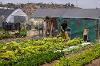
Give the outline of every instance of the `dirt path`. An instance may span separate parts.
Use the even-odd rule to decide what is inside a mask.
[[[89,64],[88,64],[84,66],[100,66],[100,58],[95,60],[94,60]]]
[[[39,66],[53,66],[60,60],[56,60],[50,63],[46,63],[42,65]]]
[[[23,38],[13,38],[1,39],[0,42],[7,42],[19,40],[22,41],[29,39],[31,38],[25,37]]]
[[[34,37],[29,37],[17,38],[11,38],[1,39],[0,42],[4,42],[7,43],[5,42],[15,41],[20,40],[18,41],[23,41],[31,39],[41,39],[43,37],[36,36],[32,36]]]
[[[100,58],[95,60],[93,60],[90,64],[84,65],[87,66],[100,66]],[[56,60],[50,63],[47,63],[39,66],[53,66],[60,60]]]

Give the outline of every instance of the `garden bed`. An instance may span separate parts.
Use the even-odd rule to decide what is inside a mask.
[[[63,52],[64,50],[64,57],[68,57],[72,56],[76,54],[78,54],[84,51],[93,47],[95,45],[88,43],[84,43],[82,44],[78,47],[74,47],[70,49],[71,48],[65,48],[70,50],[65,50],[64,48]],[[55,66],[59,61],[60,60],[55,60],[49,63],[46,63],[40,66]]]
[[[63,57],[63,53],[61,52],[54,52],[54,50],[58,50],[58,49],[60,50],[64,47],[66,46],[66,42],[64,42],[64,39],[60,38],[56,38],[57,37],[53,38],[46,38],[39,40],[28,40],[20,42],[21,41],[14,41],[5,43],[1,43],[0,46],[0,66],[38,66],[46,62],[50,62],[56,59],[59,59],[62,55]]]
[[[88,64],[95,59],[100,57],[100,44],[96,44],[95,46],[89,49],[77,54],[72,55],[68,57],[62,57],[61,60],[54,66],[74,66],[72,65],[77,66],[84,66]]]
[[[49,38],[48,36],[48,38],[44,38],[39,40],[35,40],[31,39],[32,40],[27,40],[23,41],[19,40],[5,43],[1,43],[0,46],[0,65],[3,66],[10,66],[8,65],[13,66],[38,66],[45,63],[51,62],[58,59],[63,56],[64,56],[64,51],[59,52],[59,51],[56,50],[63,50],[68,45],[65,40],[66,39],[64,39],[60,37],[56,38],[58,37]],[[77,41],[77,45],[80,44],[81,41]],[[67,52],[69,53],[75,50],[72,50]]]

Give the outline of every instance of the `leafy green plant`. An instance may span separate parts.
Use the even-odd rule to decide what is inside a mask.
[[[21,66],[25,65],[28,66],[28,65],[30,66],[34,65],[32,66],[37,66],[46,62],[49,62],[55,59],[56,59],[60,58],[63,54],[60,52],[54,52],[54,50],[62,49],[66,44],[62,41],[64,39],[60,38],[56,38],[56,37],[54,38],[46,38],[39,40],[29,40],[21,42],[18,43],[14,41],[6,43],[4,46],[1,46],[0,59],[1,59],[0,64],[0,65],[4,65],[17,66]],[[31,65],[30,64],[31,62]]]
[[[22,29],[17,33],[15,34],[17,38],[18,37],[25,37],[27,34],[27,30],[26,29]]]
[[[0,35],[0,39],[10,38],[13,37],[11,34],[10,35],[8,31],[4,32],[1,32]]]
[[[60,62],[55,65],[56,66],[74,66],[72,65],[77,66],[82,66],[90,62],[95,59],[100,57],[100,45],[98,44],[99,45],[95,45],[94,47],[83,52],[78,54],[74,54],[74,55],[66,58],[64,57],[61,58]]]
[[[39,40],[28,40],[21,42],[15,41],[9,42],[0,46],[0,51],[1,49],[0,54],[0,65],[9,66],[38,66],[46,62],[50,62],[56,59],[58,59],[64,55],[65,54],[61,51],[62,52],[56,52],[54,51],[61,50],[67,46],[65,39],[64,39],[61,37],[56,37],[50,38],[52,37],[48,37],[46,38],[41,39]]]
[[[83,43],[83,39],[79,37],[75,38],[71,40],[70,39],[67,43],[67,45],[74,46],[72,45],[77,45]]]

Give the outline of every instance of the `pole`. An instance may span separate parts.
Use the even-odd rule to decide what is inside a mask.
[[[97,26],[96,24],[97,28],[97,40],[99,40],[99,19],[97,19]]]
[[[99,27],[100,23],[100,19],[98,19],[98,41],[100,38],[100,25]]]

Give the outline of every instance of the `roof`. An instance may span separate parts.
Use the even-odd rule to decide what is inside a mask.
[[[26,22],[28,20],[28,16],[26,15],[27,14],[22,11],[22,9],[17,9],[12,12],[9,16],[7,17],[6,22],[14,22],[15,17],[14,16],[16,16],[17,19],[19,18],[19,20],[23,20],[25,18],[26,19]],[[19,17],[20,17],[20,18]]]
[[[10,15],[14,16],[12,15],[17,16],[23,16],[27,17],[26,13],[21,10],[23,9],[18,8],[20,9],[17,9]]]
[[[6,17],[7,17],[15,10],[13,9],[0,9],[0,16],[2,16],[2,15]]]
[[[32,17],[35,18],[39,18],[37,17],[43,18],[47,16],[53,17],[57,17],[70,18],[89,18],[98,19],[100,16],[100,9],[79,9],[73,8],[75,9],[71,8],[69,9],[61,8],[53,9],[47,8],[49,9],[37,9],[36,12],[34,12]]]

